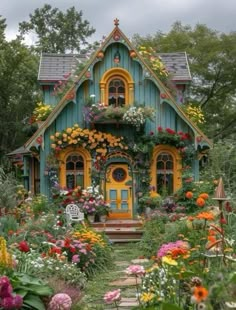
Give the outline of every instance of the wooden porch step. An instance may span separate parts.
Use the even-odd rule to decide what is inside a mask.
[[[92,226],[96,231],[105,233],[111,241],[115,243],[134,242],[140,241],[142,237],[143,232],[142,228],[142,224],[140,221],[136,220],[108,220],[107,222],[103,223],[93,223]]]

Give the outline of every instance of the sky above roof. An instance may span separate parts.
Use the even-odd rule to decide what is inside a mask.
[[[180,21],[185,25],[189,25],[194,26],[198,23],[205,24],[210,28],[222,32],[236,31],[236,23],[235,19],[236,5],[236,0],[140,0],[120,0],[116,1],[108,0],[14,0],[0,0],[0,15],[6,19],[7,27],[6,35],[8,39],[13,39],[17,33],[18,29],[18,23],[29,20],[29,14],[34,12],[35,8],[41,8],[45,3],[64,11],[73,6],[79,11],[82,10],[83,14],[83,18],[88,20],[91,26],[95,27],[96,31],[90,41],[100,40],[111,32],[114,26],[113,21],[116,17],[120,20],[120,29],[130,38],[137,33],[141,35],[155,34],[157,31],[168,32],[175,21]]]

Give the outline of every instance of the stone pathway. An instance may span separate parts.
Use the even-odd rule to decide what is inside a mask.
[[[136,297],[137,291],[137,285],[141,284],[141,279],[136,279],[135,277],[126,275],[125,273],[125,269],[132,264],[136,264],[146,266],[149,262],[149,260],[145,259],[134,259],[130,261],[117,261],[115,262],[116,266],[120,267],[122,269],[118,272],[116,272],[116,280],[109,282],[110,290],[112,290],[120,288],[121,290],[121,296],[122,296],[121,300],[119,304],[119,309],[124,310],[129,310],[139,305],[138,301]],[[115,309],[117,308],[111,305],[106,305],[105,304],[104,309],[109,310]]]
[[[125,269],[131,265],[135,264],[142,265],[145,267],[150,263],[147,259],[137,259],[138,255],[142,254],[141,251],[137,250],[137,245],[128,243],[127,244],[117,245],[114,246],[114,251],[113,255],[114,263],[113,267],[106,271],[98,275],[98,277],[93,278],[89,284],[81,301],[82,303],[80,307],[74,309],[85,310],[95,309],[102,310],[115,310],[116,308],[114,304],[110,305],[106,305],[103,300],[104,294],[109,291],[117,289],[121,289],[121,300],[119,304],[119,310],[130,310],[138,306],[138,302],[136,296],[137,292],[136,281],[135,277],[129,276],[125,274]],[[138,283],[141,283],[140,279],[138,279]]]

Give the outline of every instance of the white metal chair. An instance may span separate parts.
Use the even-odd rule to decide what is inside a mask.
[[[76,204],[68,204],[66,207],[66,208],[65,212],[68,226],[71,226],[71,223],[75,222],[77,223],[82,222],[83,224],[84,218],[84,214],[79,208]]]

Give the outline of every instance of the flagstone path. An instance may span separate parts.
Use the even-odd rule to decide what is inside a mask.
[[[91,309],[108,310],[112,310],[116,309],[115,304],[109,305],[105,305],[103,298],[104,294],[108,291],[117,289],[121,289],[121,300],[119,304],[119,310],[130,310],[134,307],[138,307],[138,301],[136,297],[137,290],[135,277],[129,276],[125,274],[125,269],[132,264],[136,264],[140,265],[147,266],[149,262],[147,259],[138,259],[137,244],[132,244],[128,243],[121,245],[114,245],[114,251],[113,255],[114,263],[113,267],[108,271],[100,274],[88,283],[88,287],[86,289],[85,294],[81,301],[86,305],[86,308],[74,308],[77,309],[82,309],[87,310]],[[138,279],[138,284],[140,284],[140,279]],[[139,253],[140,255],[144,253]]]

